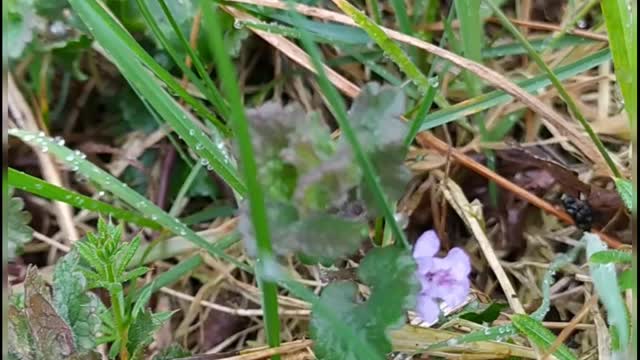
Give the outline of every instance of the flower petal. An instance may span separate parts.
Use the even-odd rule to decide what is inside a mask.
[[[447,306],[451,307],[455,307],[463,303],[467,297],[469,293],[470,289],[470,284],[468,279],[463,279],[465,280],[456,283],[448,287],[448,291],[440,293],[441,299]]]
[[[467,278],[471,271],[470,259],[466,252],[460,248],[457,247],[450,250],[444,260],[450,264],[450,269],[452,269],[452,273],[456,279],[462,279]]]
[[[440,313],[440,309],[438,305],[434,299],[429,296],[425,295],[418,295],[417,299],[417,303],[416,310],[418,314],[422,320],[429,323],[433,323],[437,321]]]
[[[428,230],[421,235],[416,242],[413,252],[413,258],[426,257],[433,257],[438,251],[440,247],[440,242],[439,238],[437,234],[434,230]]]

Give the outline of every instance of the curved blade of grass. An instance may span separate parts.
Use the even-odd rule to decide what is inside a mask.
[[[251,268],[225,253],[218,247],[209,243],[177,219],[169,215],[150,201],[107,172],[88,161],[77,151],[73,151],[54,140],[41,134],[37,134],[22,130],[10,129],[8,134],[15,136],[28,143],[36,144],[44,152],[49,152],[74,171],[85,176],[90,180],[98,184],[104,189],[136,209],[153,221],[163,226],[173,233],[182,236],[199,247],[207,251],[213,256],[226,260],[243,270],[252,273]]]
[[[617,80],[625,100],[625,107],[629,114],[630,119],[637,119],[637,68],[636,51],[637,45],[633,38],[635,32],[637,35],[637,23],[634,18],[634,12],[631,7],[637,6],[636,1],[628,0],[601,0],[601,6],[607,29],[607,32],[615,66]]]
[[[248,121],[244,109],[243,101],[231,59],[226,51],[218,18],[217,9],[213,9],[210,4],[204,4],[203,9],[204,14],[214,21],[210,21],[213,48],[215,48],[214,57],[224,90],[228,97],[231,114],[231,124],[238,145],[242,171],[247,185],[247,197],[249,204],[250,214],[256,240],[258,252],[258,262],[264,262],[271,258],[273,253],[270,236],[264,193],[258,178],[257,168]],[[262,295],[262,303],[264,310],[264,318],[268,344],[272,347],[278,347],[280,343],[280,328],[278,312],[277,289],[276,283],[264,279],[258,270],[258,281]],[[279,360],[279,356],[272,356],[274,360]]]
[[[371,20],[363,13],[348,2],[344,0],[332,0],[343,12],[353,19],[355,23],[368,33],[372,40],[378,44],[383,50],[394,62],[421,91],[426,93],[431,86],[427,78],[418,68],[401,48],[392,40],[386,34],[376,23]]]
[[[628,264],[632,263],[633,257],[632,253],[624,251],[616,250],[604,250],[593,253],[589,259],[590,262],[596,264],[605,264],[609,263],[622,264]]]
[[[557,338],[551,331],[544,327],[544,325],[539,321],[527,315],[521,314],[515,314],[512,318],[513,325],[517,328],[519,332],[526,336],[529,340],[537,346],[546,351],[553,345]],[[577,359],[573,353],[563,343],[552,353],[559,360],[575,360]]]
[[[89,23],[87,25],[92,32],[96,23],[101,21],[109,30],[107,43],[119,41],[126,47],[130,60],[138,59],[146,67],[159,79],[164,83],[170,91],[180,97],[189,105],[201,116],[211,123],[224,135],[228,135],[231,131],[212,113],[199,101],[189,94],[175,78],[149,55],[107,8],[103,5],[95,0],[90,0],[79,2],[73,0],[69,2],[73,8],[78,14],[82,13]],[[103,46],[106,44],[99,40],[98,42]],[[112,55],[108,48],[108,55]]]
[[[110,215],[119,219],[151,229],[158,230],[162,228],[156,223],[132,212],[118,208],[106,203],[64,188],[49,183],[40,179],[8,167],[8,184],[19,189],[47,199],[59,201],[66,203],[72,206],[106,215]]]
[[[348,119],[347,111],[343,100],[337,90],[329,80],[324,69],[320,52],[316,45],[312,42],[308,34],[302,30],[302,42],[309,55],[316,72],[318,83],[341,130],[343,135],[350,145],[359,164],[363,171],[363,177],[369,187],[372,191],[379,208],[382,209],[386,222],[390,227],[397,242],[409,248],[411,248],[402,230],[396,220],[393,211],[388,203],[379,179],[370,160],[365,153]],[[295,21],[302,16],[291,10],[291,14]]]
[[[609,325],[615,328],[619,339],[617,348],[614,348],[615,351],[623,350],[627,348],[630,338],[630,321],[627,309],[618,283],[616,270],[614,264],[599,264],[589,263],[592,280],[601,302],[607,310],[607,318]],[[606,246],[597,235],[590,233],[585,233],[583,237],[587,247],[587,257],[590,258],[597,252],[607,250]]]
[[[226,104],[224,99],[212,81],[208,73],[199,56],[191,46],[188,40],[181,30],[167,6],[165,0],[157,0],[165,16],[168,20],[173,30],[180,40],[192,61],[199,75],[204,81],[205,87],[209,92],[208,100],[214,104],[219,112],[226,119],[228,119],[229,113],[228,105]],[[142,0],[138,0],[138,2],[145,2]],[[153,21],[152,16],[149,20]]]
[[[505,325],[488,328],[487,329],[474,331],[467,334],[444,341],[425,347],[422,351],[428,351],[446,347],[461,345],[470,343],[486,341],[503,341],[517,334],[515,326],[509,324]]]
[[[214,171],[238,193],[243,196],[246,192],[246,188],[224,150],[224,146],[216,146],[207,135],[191,122],[189,115],[165,90],[161,88],[143,65],[138,61],[128,45],[118,37],[113,25],[105,21],[103,16],[104,10],[95,0],[82,1],[78,0],[69,0],[71,4],[80,17],[87,25],[100,44],[106,49],[121,72],[131,85],[184,140],[203,160],[202,161],[211,166]]]
[[[576,118],[585,130],[607,164],[615,177],[621,177],[621,174],[617,167],[601,140],[584,117],[574,101],[564,87],[562,83],[524,36],[509,20],[499,7],[489,0],[483,0],[494,12],[502,24],[527,50],[530,56],[536,63],[548,76],[560,96],[568,106],[570,111]]]
[[[514,98],[500,90],[496,90],[488,93],[462,102],[444,109],[432,113],[427,116],[419,131],[425,131],[433,128],[492,107],[508,103]],[[611,59],[611,55],[607,49],[602,50],[593,54],[571,64],[558,68],[557,73],[558,78],[562,80],[569,78],[586,71],[603,63]],[[539,76],[515,83],[520,87],[529,92],[535,92],[548,86],[552,83],[546,75],[539,75]]]
[[[223,118],[228,118],[228,109],[222,97],[206,72],[201,71],[202,67],[199,57],[195,56],[193,50],[171,14],[165,15],[173,29],[196,66],[196,68],[201,77],[199,79],[194,73],[185,63],[185,59],[180,58],[177,51],[170,43],[151,13],[146,0],[136,0],[141,13],[147,24],[156,38],[173,59],[181,70],[189,79],[200,90],[215,107],[217,111],[221,114]],[[159,3],[164,13],[166,5],[163,1]],[[200,64],[200,68],[196,63]]]

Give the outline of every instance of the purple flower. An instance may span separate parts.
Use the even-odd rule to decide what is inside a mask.
[[[440,312],[439,303],[443,303],[450,307],[455,307],[464,302],[470,290],[470,283],[469,276],[471,269],[470,260],[467,254],[460,248],[452,248],[444,258],[434,258],[440,247],[440,240],[434,230],[428,230],[418,238],[413,251],[413,256],[417,264],[417,275],[421,284],[421,290],[417,299],[417,312],[422,320],[429,323],[437,322]]]

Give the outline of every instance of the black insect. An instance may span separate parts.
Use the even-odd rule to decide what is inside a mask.
[[[593,218],[593,214],[591,206],[585,201],[566,194],[562,196],[561,200],[566,211],[574,220],[578,228],[584,231],[588,231],[592,228]]]

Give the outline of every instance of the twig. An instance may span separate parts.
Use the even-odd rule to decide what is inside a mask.
[[[514,312],[521,314],[525,313],[524,308],[518,299],[517,294],[489,241],[479,220],[475,215],[470,213],[471,205],[459,186],[454,181],[445,178],[443,173],[438,171],[434,173],[442,182],[444,195],[454,209],[464,221],[478,242],[486,260],[494,273],[503,290],[506,298]]]
[[[553,343],[548,349],[542,357],[542,360],[547,360],[551,356],[549,355],[554,353],[563,342],[572,334],[576,327],[582,320],[590,311],[593,306],[597,304],[597,296],[593,295],[586,304],[585,303],[581,309],[561,332]]]

